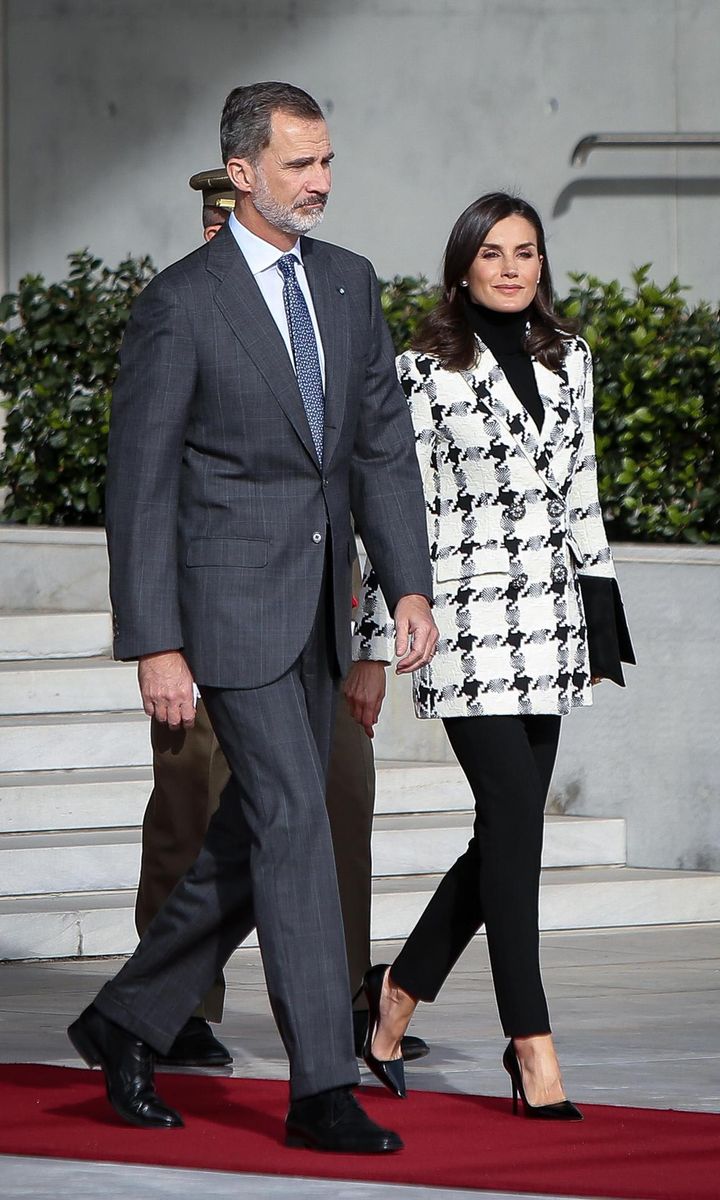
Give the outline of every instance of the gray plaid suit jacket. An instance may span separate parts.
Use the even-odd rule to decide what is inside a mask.
[[[296,660],[308,639],[317,608],[328,537],[330,541],[337,654],[343,672],[349,665],[348,601],[355,548],[351,511],[377,571],[390,611],[403,593],[432,594],[422,492],[409,413],[395,374],[393,348],[381,311],[375,274],[365,258],[315,239],[302,239],[303,258],[321,333],[326,361],[326,405],[323,465],[318,462],[293,367],[280,334],[231,232],[226,227],[209,243],[159,274],[136,300],[123,342],[120,371],[113,396],[106,499],[115,656],[125,660],[161,650],[182,649],[199,684],[217,687],[258,687],[280,677]]]

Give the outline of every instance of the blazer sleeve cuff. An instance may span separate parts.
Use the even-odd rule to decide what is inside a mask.
[[[609,679],[621,686],[625,684],[621,663],[635,664],[636,660],[617,580],[610,577],[579,573],[578,577],[586,623],[590,671],[591,675]]]
[[[353,661],[377,661],[391,663],[395,655],[395,646],[394,637],[384,633],[380,633],[372,637],[368,637],[355,634],[352,641],[352,655]]]

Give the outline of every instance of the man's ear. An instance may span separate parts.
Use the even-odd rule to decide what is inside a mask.
[[[233,185],[236,190],[245,194],[250,193],[254,188],[256,180],[256,173],[252,165],[248,160],[237,158],[232,158],[227,161],[226,166],[227,173]]]

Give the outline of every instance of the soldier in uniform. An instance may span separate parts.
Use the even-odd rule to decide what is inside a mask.
[[[137,931],[141,936],[160,907],[198,855],[209,822],[231,773],[217,741],[203,703],[198,697],[194,726],[171,728],[152,717],[153,788],[143,821],[141,869],[135,910]],[[326,799],[334,851],[354,1005],[353,1018],[356,1053],[361,1054],[367,1028],[367,1006],[361,985],[370,963],[371,835],[375,796],[375,771],[372,744],[363,727],[353,718],[343,696],[339,697],[327,783]],[[157,1057],[160,1063],[177,1066],[218,1067],[233,1062],[228,1049],[215,1037],[209,1023],[222,1021],[225,987],[222,974],[175,1040],[167,1055]],[[194,174],[188,184],[202,194],[203,237],[208,242],[223,225],[234,205],[234,190],[223,167]],[[419,1037],[405,1036],[402,1046],[404,1059],[418,1058],[427,1053],[427,1046]],[[354,592],[359,593],[360,579],[354,579]]]
[[[191,189],[202,192],[202,219],[204,240],[209,241],[219,230],[227,219],[234,206],[234,193],[225,169],[222,167],[196,173],[189,181]]]

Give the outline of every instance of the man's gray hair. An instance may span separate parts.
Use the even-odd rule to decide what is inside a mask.
[[[324,116],[319,104],[307,93],[294,85],[278,82],[262,82],[235,88],[226,99],[220,123],[220,141],[223,161],[225,165],[232,156],[255,163],[262,150],[269,145],[271,134],[271,120],[274,112],[282,111],[307,120],[323,120]]]

